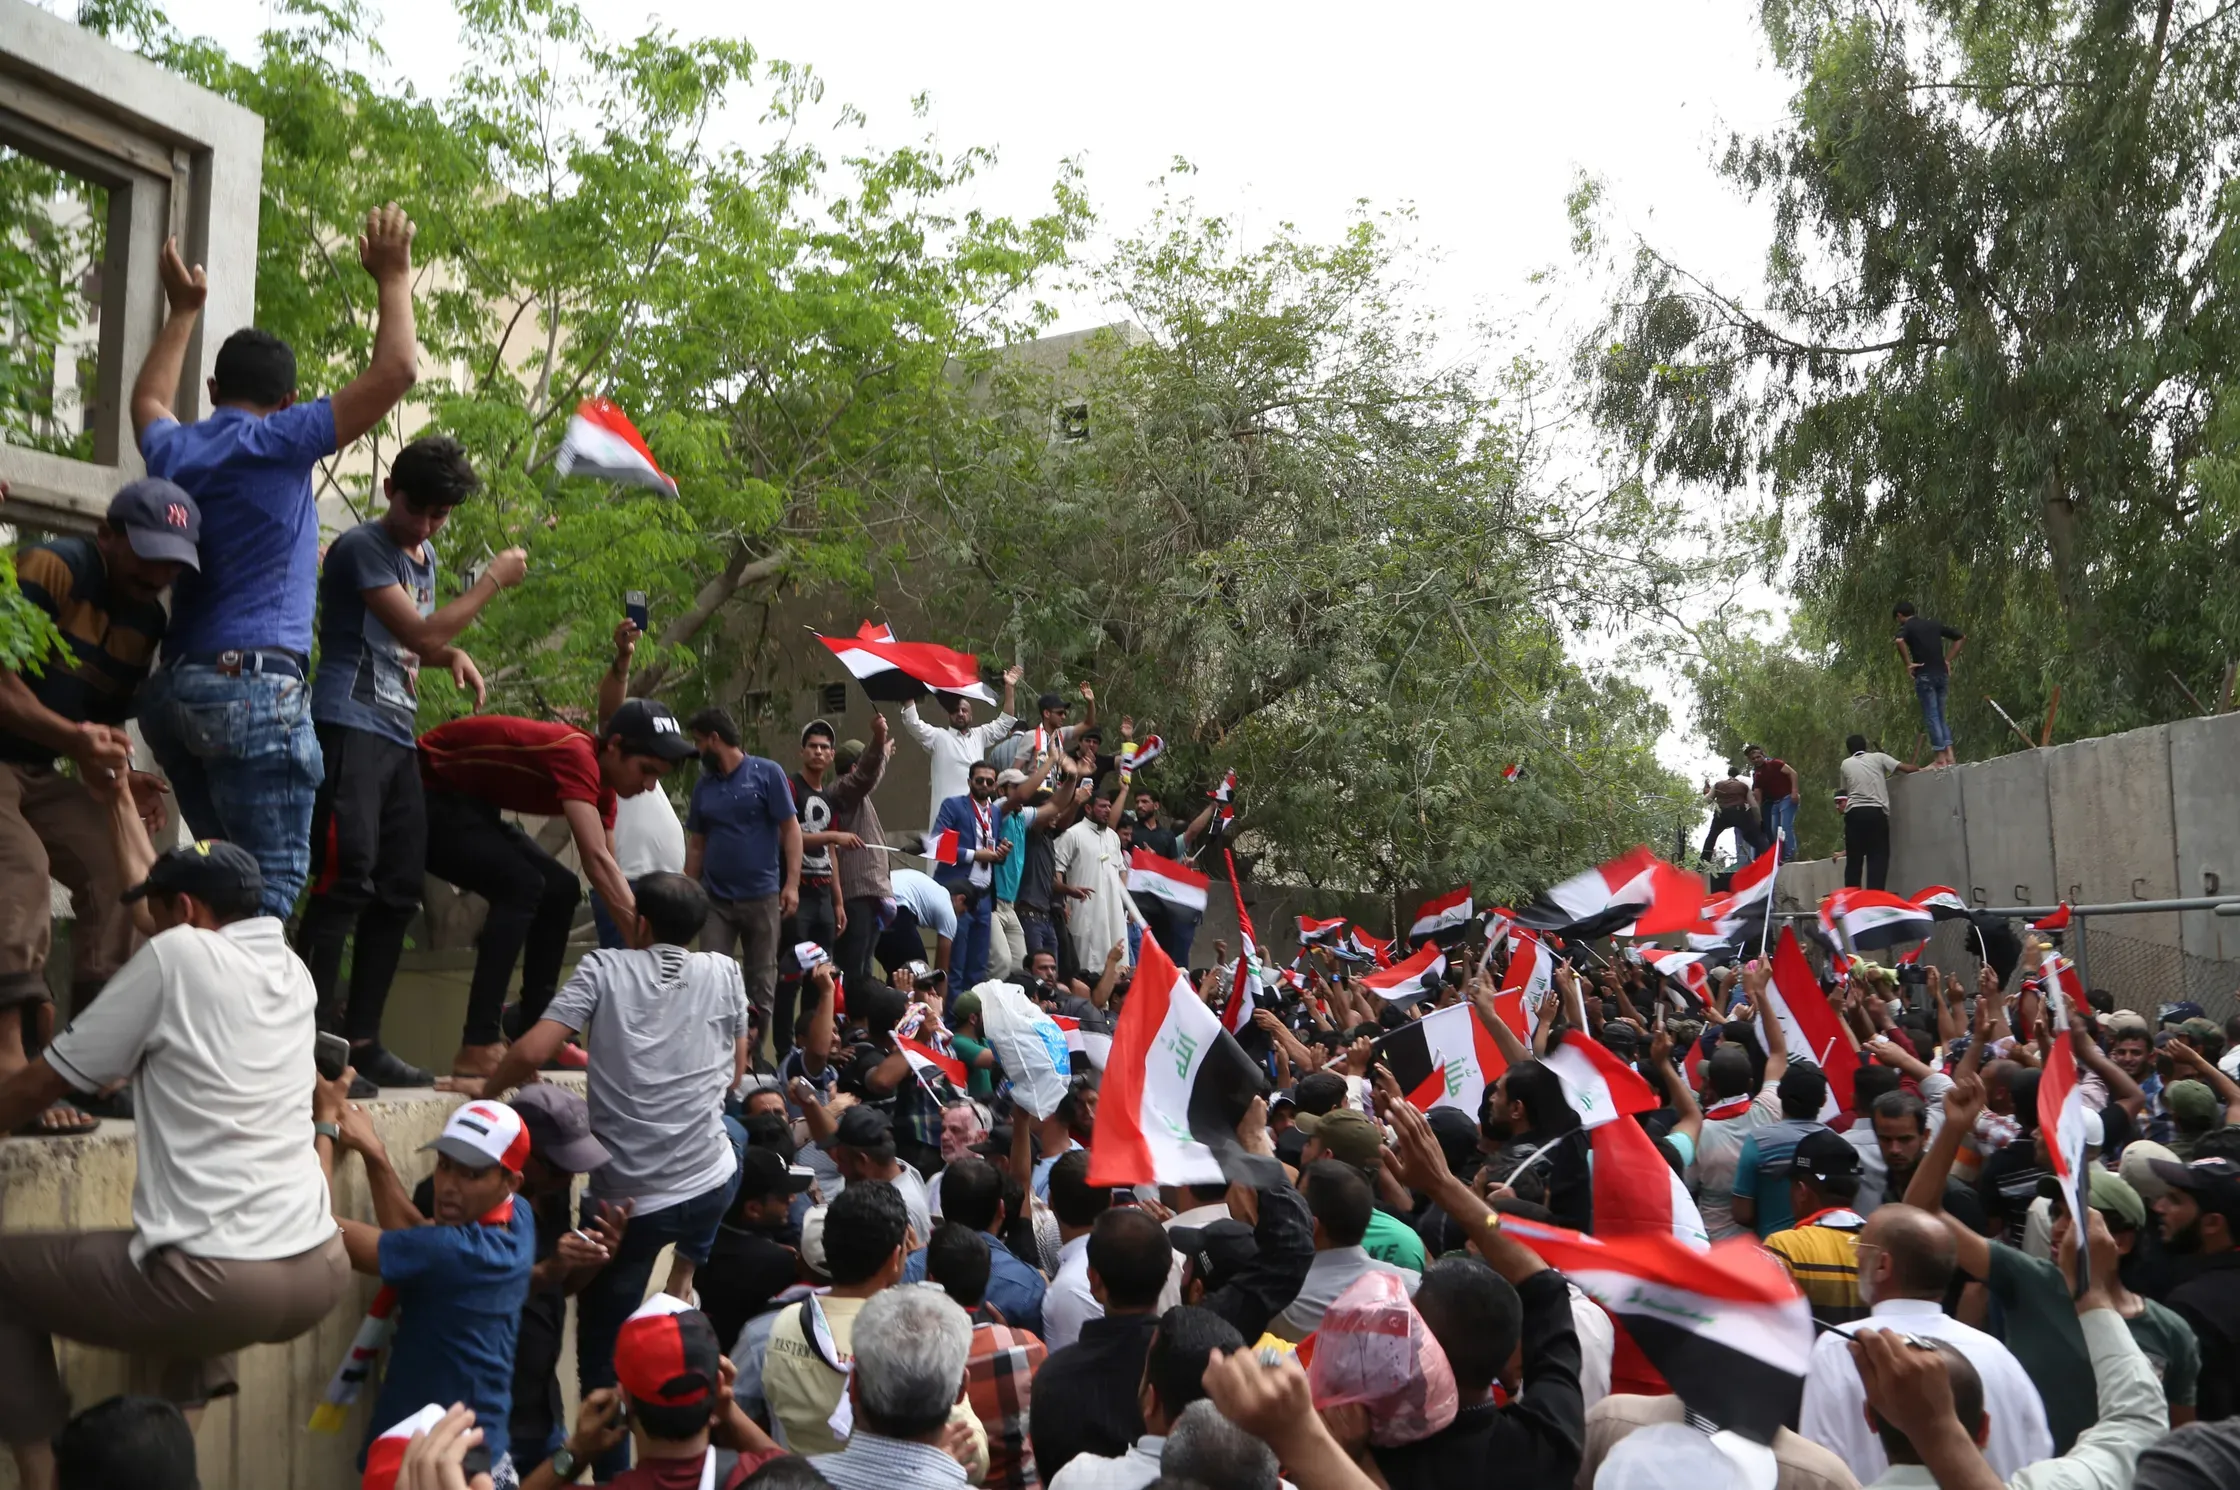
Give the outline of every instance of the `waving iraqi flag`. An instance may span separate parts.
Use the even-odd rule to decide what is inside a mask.
[[[1384,1036],[1378,1048],[1409,1103],[1426,1112],[1441,1106],[1455,1107],[1477,1120],[1484,1091],[1507,1068],[1498,1046],[1468,1004],[1458,1004],[1434,1011]]]
[[[620,407],[603,397],[584,400],[571,418],[562,443],[554,457],[554,469],[559,476],[580,475],[622,484],[646,487],[672,499],[677,495],[677,483],[662,471],[634,425]]]
[[[1440,940],[1443,944],[1450,942],[1466,930],[1474,914],[1471,886],[1464,886],[1425,903],[1417,912],[1409,932],[1410,944],[1430,939]]]
[[[1165,1185],[1220,1184],[1244,1157],[1234,1131],[1254,1097],[1265,1094],[1266,1083],[1259,1069],[1154,940],[1146,938],[1108,1054],[1090,1155],[1088,1182],[1096,1187],[1157,1183]]]
[[[1360,980],[1363,986],[1383,998],[1397,1004],[1423,996],[1431,991],[1429,986],[1445,975],[1446,957],[1437,942],[1427,942],[1407,959],[1370,974]]]
[[[1934,914],[1915,901],[1894,894],[1860,888],[1845,888],[1829,893],[1820,904],[1820,920],[1824,929],[1839,934],[1852,950],[1869,950],[1928,937],[1934,929]]]
[[[1203,913],[1208,903],[1209,876],[1142,848],[1131,849],[1126,885],[1130,892],[1146,894],[1167,902]]]
[[[1658,860],[1647,847],[1638,847],[1623,856],[1557,884],[1515,914],[1518,925],[1588,940],[1632,926],[1625,934],[1646,936],[1695,928],[1707,896],[1703,879]]]
[[[817,635],[863,687],[868,698],[877,702],[911,702],[935,692],[955,693],[996,704],[996,694],[980,679],[977,657],[931,644],[897,642],[889,628],[866,621],[854,636],[841,638]]]

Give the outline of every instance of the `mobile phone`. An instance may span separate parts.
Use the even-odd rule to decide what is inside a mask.
[[[349,1065],[350,1047],[348,1040],[341,1036],[321,1031],[315,1037],[315,1068],[322,1079],[331,1081],[339,1078]]]
[[[625,610],[626,618],[643,633],[649,630],[649,612],[646,592],[635,590],[625,592]]]

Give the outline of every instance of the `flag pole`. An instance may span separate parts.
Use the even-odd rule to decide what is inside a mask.
[[[1768,947],[1771,935],[1770,928],[1778,887],[1778,877],[1782,862],[1782,839],[1778,834],[1774,840],[1771,851],[1774,857],[1774,866],[1768,880],[1766,912],[1761,933],[1761,956],[1771,956]]]

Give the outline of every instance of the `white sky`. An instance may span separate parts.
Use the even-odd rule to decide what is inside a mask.
[[[1602,179],[1614,216],[1732,289],[1755,287],[1767,233],[1763,213],[1737,199],[1708,165],[1729,131],[1759,132],[1781,119],[1789,90],[1767,61],[1747,0],[1575,0],[1569,5],[1395,3],[1350,7],[1148,0],[1104,11],[987,0],[956,7],[875,0],[829,7],[680,0],[658,7],[583,0],[593,23],[613,37],[664,24],[687,34],[743,35],[764,56],[811,64],[828,80],[827,104],[848,101],[869,115],[872,141],[897,144],[930,130],[946,148],[985,144],[1000,151],[1000,166],[979,184],[979,205],[996,212],[1040,211],[1061,158],[1080,156],[1103,230],[1128,231],[1159,201],[1153,182],[1179,154],[1198,168],[1184,184],[1204,211],[1238,211],[1248,225],[1291,221],[1310,234],[1335,234],[1359,200],[1415,207],[1420,245],[1433,257],[1418,277],[1425,301],[1453,323],[1526,314],[1545,294],[1528,276],[1569,261],[1564,197],[1581,170]],[[449,0],[377,0],[390,61],[425,91],[440,91],[459,56]],[[241,0],[169,0],[173,21],[249,56],[268,10]],[[1676,733],[1660,749],[1670,765],[1698,775],[1711,763],[1700,739]],[[1097,305],[1068,304],[1060,330],[1110,319]],[[911,97],[930,95],[929,119],[911,118]],[[1575,304],[1555,311],[1556,325],[1591,308]],[[1560,357],[1552,330],[1538,352]]]

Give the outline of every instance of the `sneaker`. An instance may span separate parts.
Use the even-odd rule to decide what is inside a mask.
[[[353,1064],[361,1080],[369,1080],[377,1087],[430,1087],[435,1079],[432,1073],[406,1062],[382,1046],[375,1044],[353,1052]],[[352,1097],[358,1095],[354,1087]]]
[[[379,1095],[380,1088],[361,1074],[353,1074],[348,1094],[349,1098],[354,1101],[369,1100]]]

